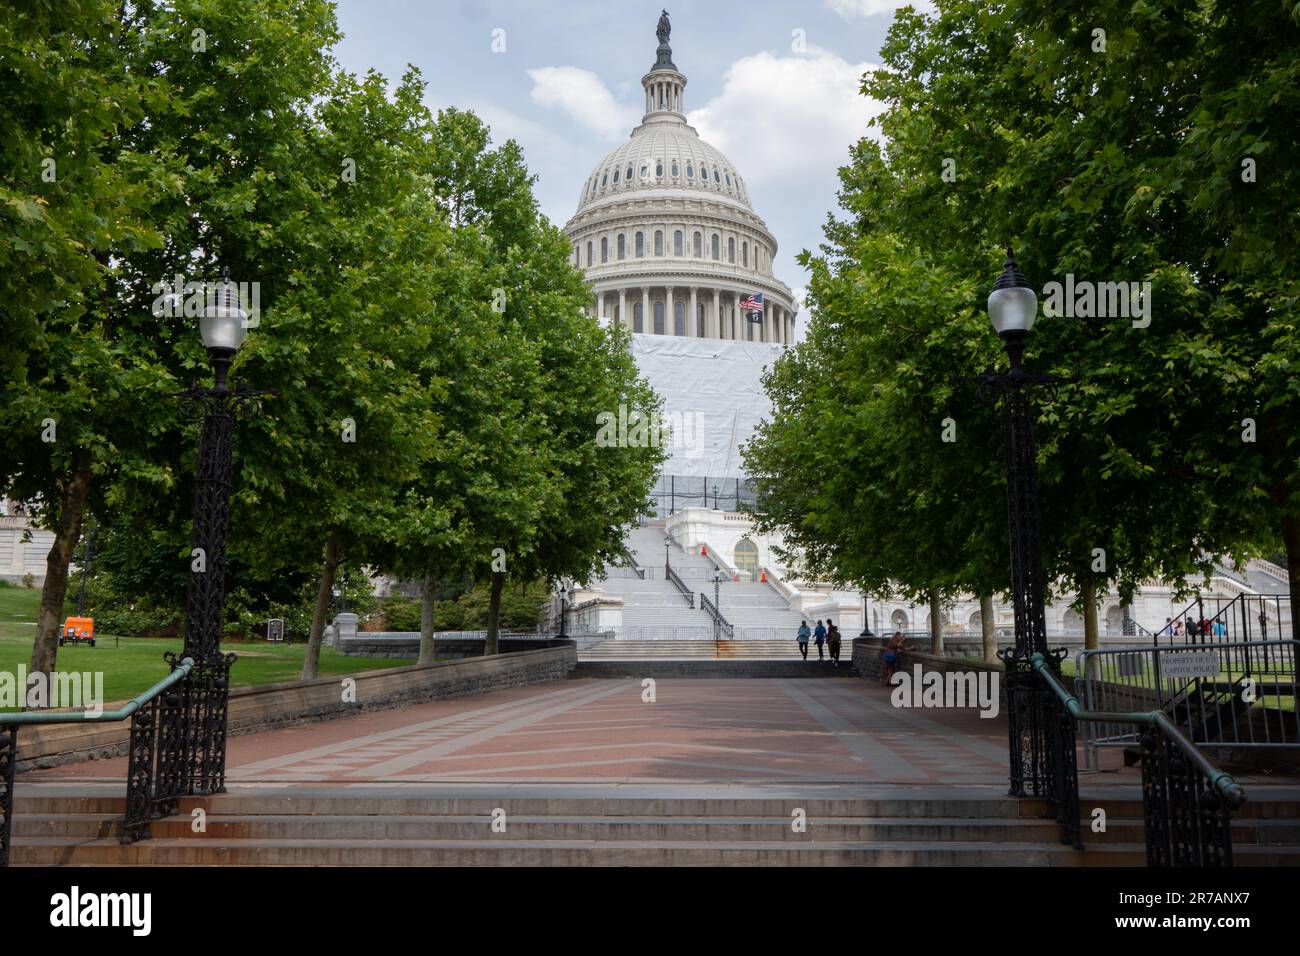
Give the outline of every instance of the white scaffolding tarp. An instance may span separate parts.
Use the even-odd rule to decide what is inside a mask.
[[[772,365],[785,347],[776,344],[644,334],[632,334],[632,352],[640,370],[663,399],[663,413],[674,433],[661,474],[716,479],[744,478],[739,446],[749,439],[759,422],[770,415],[770,403],[761,384],[762,371]]]

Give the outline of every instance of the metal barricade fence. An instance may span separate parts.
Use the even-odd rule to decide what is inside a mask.
[[[1204,643],[1084,650],[1076,656],[1075,694],[1087,710],[1118,712],[1164,711],[1201,749],[1213,751],[1247,748],[1300,748],[1300,715],[1297,711],[1297,641],[1291,640]],[[1098,748],[1105,746],[1134,746],[1139,735],[1132,725],[1081,720],[1080,729],[1086,767],[1098,769]]]

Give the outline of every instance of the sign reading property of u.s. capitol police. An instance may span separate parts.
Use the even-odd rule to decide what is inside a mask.
[[[1169,679],[1209,678],[1217,676],[1220,670],[1218,656],[1214,651],[1207,652],[1188,652],[1164,653],[1160,655],[1160,670],[1162,677]]]

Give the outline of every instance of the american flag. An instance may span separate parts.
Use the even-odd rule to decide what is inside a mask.
[[[740,304],[741,310],[747,313],[761,313],[763,310],[763,297],[761,293],[753,293],[742,299]]]

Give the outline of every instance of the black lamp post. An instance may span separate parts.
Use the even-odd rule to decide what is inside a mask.
[[[998,653],[1005,667],[1008,708],[1010,793],[1014,796],[1032,795],[1048,800],[1066,833],[1079,845],[1077,775],[1073,720],[1030,664],[1031,655],[1042,653],[1058,676],[1065,650],[1050,651],[1047,647],[1044,602],[1045,584],[1041,557],[1036,455],[1030,387],[1055,384],[1060,379],[1027,373],[1021,366],[1026,344],[1037,314],[1037,298],[1008,249],[1004,268],[988,298],[989,317],[1008,355],[1010,368],[1005,374],[989,371],[975,379],[982,399],[1002,402],[1003,448],[1006,470],[1012,589],[1015,620],[1015,645]]]
[[[230,667],[237,656],[221,652],[234,426],[236,415],[258,395],[247,388],[232,390],[227,384],[228,371],[248,329],[248,317],[226,268],[221,283],[207,289],[205,306],[200,318],[200,332],[216,374],[213,388],[201,388],[197,382],[182,396],[188,407],[204,415],[197,460],[184,647],[182,654],[168,657],[174,668],[184,656],[193,657],[196,666],[179,687],[180,693],[163,700],[160,722],[176,729],[181,743],[172,756],[164,749],[159,755],[160,763],[175,759],[177,767],[159,767],[160,778],[174,773],[179,793],[219,793],[224,789]]]
[[[713,510],[718,510],[718,501],[719,487],[715,482],[712,487],[713,495]]]
[[[560,593],[561,601],[561,607],[560,626],[558,639],[567,639],[566,628],[566,620],[567,600],[569,593],[568,587],[562,585]]]
[[[714,638],[715,642],[720,640],[720,585],[722,578],[722,573],[720,568],[715,568],[713,575],[713,582],[715,586],[715,597],[714,606],[715,610],[714,623]]]

